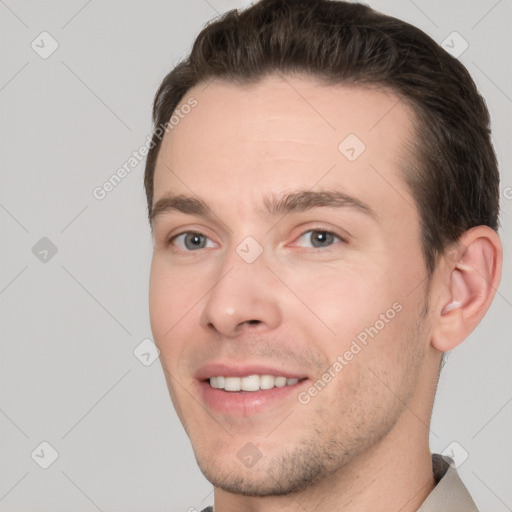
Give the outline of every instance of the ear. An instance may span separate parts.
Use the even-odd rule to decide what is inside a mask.
[[[503,250],[498,234],[488,226],[477,226],[465,232],[454,246],[450,247],[443,256],[443,264],[439,266],[441,292],[435,305],[431,343],[433,347],[442,352],[450,351],[457,346],[474,330],[489,308],[495,295],[501,277],[502,255]]]

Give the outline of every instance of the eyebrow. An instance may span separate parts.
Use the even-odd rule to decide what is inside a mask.
[[[375,219],[379,218],[372,208],[358,199],[341,192],[332,190],[324,191],[298,190],[279,198],[275,196],[264,198],[264,214],[272,216],[277,216],[291,213],[304,212],[316,208],[351,208]],[[182,194],[177,195],[169,194],[156,202],[151,211],[150,222],[154,223],[155,219],[165,213],[173,211],[203,217],[212,220],[217,217],[205,201],[195,197]]]

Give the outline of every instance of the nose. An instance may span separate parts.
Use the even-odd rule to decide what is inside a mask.
[[[266,266],[262,256],[252,263],[245,262],[235,251],[224,263],[201,314],[201,323],[203,327],[215,331],[224,337],[236,337],[246,330],[257,333],[262,333],[277,328],[282,320],[282,316],[277,295],[278,289],[275,277]]]

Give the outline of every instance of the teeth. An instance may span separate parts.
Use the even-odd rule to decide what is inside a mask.
[[[236,377],[225,377],[225,382],[224,389],[227,391],[240,391],[241,389],[241,379]]]
[[[223,376],[220,376],[216,377],[212,377],[210,380],[210,385],[214,388],[216,388],[223,389],[225,384],[225,379]]]
[[[212,388],[235,392],[240,391],[254,391],[271,389],[274,387],[282,387],[288,385],[295,385],[299,380],[298,378],[287,378],[283,376],[263,375],[251,375],[240,378],[236,377],[215,376],[209,379]]]
[[[275,386],[278,387],[282,387],[286,385],[286,381],[287,381],[286,377],[276,377],[275,380]]]
[[[275,377],[271,375],[263,375],[259,377],[260,383],[259,381],[259,385],[260,389],[264,390],[273,388],[275,383]]]
[[[240,379],[241,383],[241,389],[244,391],[256,391],[260,389],[260,377],[257,375],[250,375],[252,376],[247,376]]]

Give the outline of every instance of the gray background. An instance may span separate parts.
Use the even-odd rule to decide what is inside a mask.
[[[194,37],[208,19],[247,2],[208,0],[182,2],[136,1],[28,1],[0,0],[1,68],[0,72],[1,148],[0,222],[2,233],[2,261],[0,277],[1,326],[0,381],[0,511],[174,511],[201,508],[213,502],[212,487],[199,473],[188,441],[174,413],[159,361],[145,367],[132,353],[142,340],[151,337],[147,301],[151,243],[142,184],[143,162],[101,201],[94,198],[91,190],[105,182],[143,144],[151,130],[150,113],[152,98],[163,76],[189,50]],[[434,412],[431,439],[432,450],[440,452],[453,442],[460,473],[482,511],[512,511],[512,415],[511,336],[512,292],[510,267],[506,267],[498,294],[486,318],[462,346],[450,354],[442,376]],[[470,44],[461,57],[489,103],[502,174],[502,235],[506,254],[511,246],[512,177],[511,170],[512,65],[512,0],[448,1],[416,0],[372,1],[371,6],[418,25],[440,43],[455,30]],[[52,42],[40,32],[47,31],[60,46],[46,59],[31,48],[32,41],[47,52]],[[51,455],[43,440],[60,454],[48,470],[40,467]],[[45,236],[58,248],[44,259],[45,240],[31,250]]]

